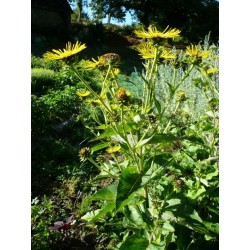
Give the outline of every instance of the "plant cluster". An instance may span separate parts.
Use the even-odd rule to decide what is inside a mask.
[[[82,87],[75,94],[87,109],[94,124],[87,126],[93,135],[78,152],[79,159],[83,166],[90,164],[97,169],[97,174],[89,179],[89,184],[93,189],[86,195],[82,194],[80,206],[76,211],[77,215],[74,223],[93,232],[99,245],[96,249],[139,249],[143,250],[164,249],[218,249],[218,190],[219,186],[218,175],[218,128],[219,124],[218,107],[218,52],[216,46],[202,45],[189,45],[185,51],[170,50],[164,46],[166,39],[178,38],[180,30],[167,27],[162,33],[152,26],[147,30],[134,31],[138,37],[144,39],[144,43],[132,48],[138,51],[144,61],[144,72],[136,77],[135,86],[140,86],[142,92],[136,97],[124,86],[120,85],[119,76],[120,55],[113,53],[108,53],[89,60],[76,61],[74,55],[85,49],[85,44],[78,43],[63,50],[55,50],[44,55],[47,60],[62,60],[69,71],[81,81]],[[86,71],[94,71],[100,83],[99,89],[94,89],[82,74]]]

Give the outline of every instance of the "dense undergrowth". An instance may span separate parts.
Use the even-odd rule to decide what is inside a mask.
[[[49,61],[33,55],[31,63],[32,69],[32,96],[31,100],[32,110],[32,249],[39,249],[191,249],[218,249],[218,115],[218,46],[209,44],[208,38],[199,46],[189,47],[189,50],[167,50],[168,55],[164,57],[165,46],[151,37],[146,51],[139,47],[130,48],[138,51],[143,58],[143,69],[134,70],[130,75],[118,71],[119,62],[117,54],[113,54],[101,56],[94,61],[74,58],[71,62]]]

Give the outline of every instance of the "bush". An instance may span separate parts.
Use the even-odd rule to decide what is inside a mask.
[[[40,68],[49,69],[55,71],[59,71],[61,67],[61,61],[47,61],[40,57],[32,55],[31,58],[31,66],[32,70],[34,68]]]
[[[53,87],[56,83],[56,75],[54,71],[49,69],[39,68],[35,68],[31,70],[31,91],[32,93],[40,96],[41,95],[45,94],[48,90],[49,88]]]

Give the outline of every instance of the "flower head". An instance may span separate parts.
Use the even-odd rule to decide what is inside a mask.
[[[169,28],[169,26],[167,26],[167,28],[162,32],[158,31],[155,27],[150,27],[149,26],[148,31],[142,30],[137,30],[133,32],[140,38],[146,39],[165,38],[163,39],[169,38],[173,38],[178,37],[181,31],[175,28]]]
[[[85,148],[81,148],[78,155],[79,155],[81,161],[84,161],[86,158],[90,153],[90,149],[87,147],[83,147]]]
[[[101,56],[101,58],[108,64],[118,64],[120,61],[120,56],[118,54],[114,53],[107,53]]]
[[[55,60],[66,59],[80,52],[81,51],[86,48],[86,45],[84,44],[80,45],[82,44],[79,42],[75,42],[77,43],[72,45],[71,42],[68,42],[66,45],[66,49],[63,49],[63,51],[59,49],[60,50],[54,50],[56,49],[51,50],[54,52],[47,52],[42,56],[46,59],[51,60]]]
[[[186,50],[186,54],[195,59],[198,60],[204,59],[208,57],[209,55],[209,51],[203,51],[200,45],[189,45],[191,46],[187,46]]]
[[[107,152],[107,153],[111,154],[114,153],[118,153],[116,152],[120,151],[121,147],[120,145],[116,145],[118,146],[111,147],[106,150]]]
[[[132,94],[124,89],[125,88],[120,87],[116,93],[115,93],[118,100],[122,102],[127,101],[131,95]]]
[[[113,72],[116,77],[120,72],[120,69],[117,68],[113,68]]]
[[[218,72],[219,71],[218,68],[214,67],[216,68],[212,68],[205,70],[207,69],[203,69],[202,71],[202,74],[205,76],[210,76]]]
[[[86,97],[90,95],[92,93],[90,91],[82,90],[81,91],[77,91],[76,94],[81,97]]]
[[[153,59],[155,56],[156,50],[157,48],[151,44],[149,43],[142,43],[139,45],[134,47],[134,49],[138,51],[142,57],[142,58],[147,59]],[[166,59],[164,60],[174,59],[175,57],[176,56],[172,54],[172,52],[162,47],[161,48],[161,52],[159,56],[159,58]]]
[[[177,93],[177,98],[181,101],[185,101],[187,99],[186,92],[181,90]]]
[[[104,67],[108,65],[105,60],[101,57],[97,57],[99,58],[96,60],[93,58],[92,57],[92,61],[88,60],[85,62],[84,67],[84,68],[88,69],[93,68],[99,68]]]

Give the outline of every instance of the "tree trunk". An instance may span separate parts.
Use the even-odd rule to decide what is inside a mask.
[[[111,14],[109,13],[108,15],[107,24],[110,24],[111,20]]]
[[[79,8],[79,12],[77,21],[80,22],[81,21],[81,17],[83,9],[83,7],[82,0],[78,0],[77,3],[77,7]]]

